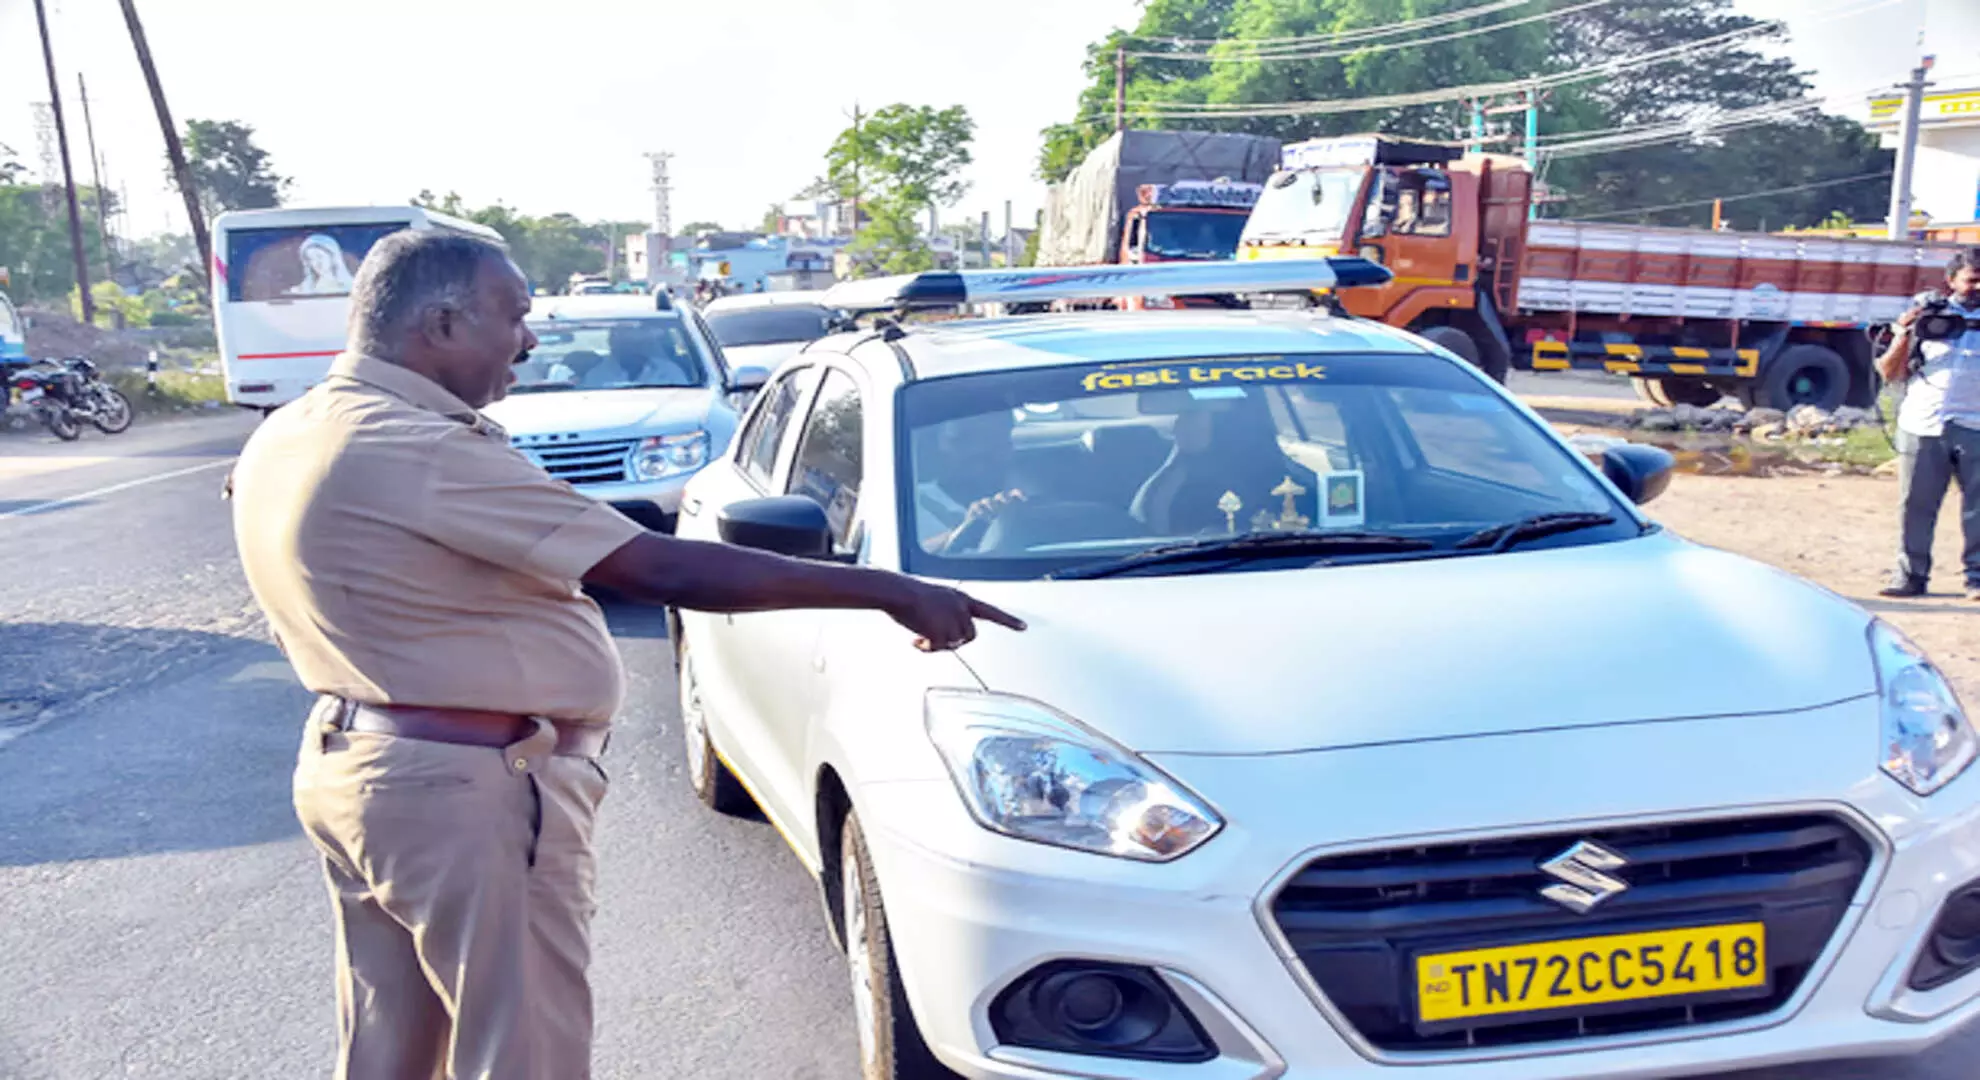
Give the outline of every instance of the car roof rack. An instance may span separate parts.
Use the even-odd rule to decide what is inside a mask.
[[[1312,259],[1176,262],[1124,266],[1042,267],[1014,270],[939,271],[841,282],[828,289],[820,303],[852,313],[897,312],[990,303],[1040,303],[1136,296],[1281,293],[1380,285],[1392,279],[1389,269],[1357,255]]]

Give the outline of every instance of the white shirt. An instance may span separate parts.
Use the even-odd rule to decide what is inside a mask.
[[[915,484],[915,504],[918,540],[924,549],[929,549],[929,542],[960,525],[967,513],[967,507],[953,499],[936,483],[929,481]]]
[[[1941,436],[1948,421],[1966,429],[1980,431],[1980,330],[1969,329],[1964,335],[1951,340],[1920,343],[1921,369],[1907,382],[1897,421],[1901,431],[1920,437]],[[1980,308],[1969,308],[1953,301],[1947,310],[1970,317],[1980,316]]]

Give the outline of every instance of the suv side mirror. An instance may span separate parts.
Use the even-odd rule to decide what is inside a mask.
[[[1641,505],[1657,497],[1668,487],[1675,462],[1674,456],[1661,448],[1639,444],[1626,444],[1603,451],[1602,471],[1632,502]]]
[[[767,381],[770,375],[770,370],[759,366],[749,365],[736,368],[731,372],[728,389],[733,392],[752,392],[761,388]]]
[[[782,495],[741,501],[725,506],[717,515],[718,534],[725,543],[794,557],[819,559],[828,558],[832,552],[832,535],[824,508],[811,498],[800,495]]]

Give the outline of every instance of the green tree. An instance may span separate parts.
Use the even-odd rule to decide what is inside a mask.
[[[224,210],[269,208],[279,206],[291,181],[274,173],[268,153],[255,143],[253,127],[233,121],[192,120],[187,121],[183,139],[188,166],[204,209],[209,216]]]
[[[952,205],[968,188],[958,174],[970,164],[974,123],[963,107],[936,108],[895,104],[884,107],[840,134],[827,152],[827,183],[840,198],[859,200],[862,224],[849,250],[862,268],[874,268],[887,273],[905,273],[930,268],[934,261],[920,232],[919,217],[928,207]]]
[[[776,234],[781,226],[785,207],[780,203],[773,203],[768,205],[760,222],[758,231],[767,234]]]
[[[683,226],[680,230],[681,235],[692,237],[705,232],[716,232],[725,231],[719,223],[703,220],[699,220]]]
[[[1142,116],[1166,104],[1255,104],[1356,99],[1578,71],[1630,56],[1759,26],[1731,11],[1730,0],[1624,0],[1522,25],[1419,45],[1405,44],[1571,6],[1563,0],[1396,35],[1368,37],[1365,31],[1409,19],[1460,11],[1476,0],[1148,0],[1136,25],[1091,45],[1073,120],[1045,129],[1036,171],[1049,182],[1060,179],[1112,130],[1116,46],[1143,54],[1126,60],[1129,126],[1244,131],[1290,140],[1369,131],[1457,141],[1469,133],[1470,106],[1464,102],[1260,118],[1202,116],[1180,121]],[[1851,121],[1807,112],[1797,119],[1653,146],[1543,156],[1542,179],[1567,197],[1565,215],[1605,214],[1821,181],[1887,168],[1889,154]],[[1789,61],[1754,49],[1755,42],[1584,80],[1547,92],[1540,127],[1547,142],[1591,131],[1628,132],[1674,121],[1798,98],[1809,86]],[[1871,178],[1842,188],[1829,187],[1730,204],[1742,227],[1812,222],[1834,207],[1860,215],[1877,213],[1887,182]],[[1696,209],[1622,215],[1665,224],[1699,223]],[[1268,48],[1244,43],[1298,36],[1305,41]],[[1494,148],[1516,150],[1516,140]]]
[[[25,171],[7,148],[0,147],[0,266],[7,266],[10,275],[9,294],[19,302],[61,302],[74,288],[74,266],[62,185],[19,182]],[[98,194],[91,186],[77,189],[85,217],[83,236],[86,257],[91,267],[99,268],[105,263],[99,232],[92,227]]]

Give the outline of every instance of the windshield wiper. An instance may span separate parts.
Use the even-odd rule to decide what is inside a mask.
[[[1059,580],[1103,578],[1157,568],[1190,566],[1181,573],[1195,573],[1245,561],[1264,560],[1303,555],[1351,555],[1413,552],[1431,549],[1435,544],[1426,539],[1381,533],[1355,532],[1291,532],[1287,533],[1254,533],[1231,537],[1161,545],[1111,559],[1057,571],[1047,577]]]
[[[1459,540],[1453,547],[1465,550],[1476,549],[1489,553],[1502,552],[1523,541],[1611,524],[1617,520],[1613,514],[1590,512],[1553,512],[1534,515],[1481,529]]]
[[[575,384],[560,382],[542,382],[538,383],[526,383],[513,385],[507,388],[508,395],[563,391],[579,389]]]

